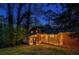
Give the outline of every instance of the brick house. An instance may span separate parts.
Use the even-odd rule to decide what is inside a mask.
[[[52,34],[40,33],[40,30],[38,28],[30,31],[32,35],[29,36],[29,45],[38,45],[42,43],[51,44],[58,46],[62,46],[69,47],[73,46],[73,47],[77,46],[75,47],[79,47],[79,40],[71,39],[71,37],[69,35],[72,33],[70,32],[61,32],[54,34]]]

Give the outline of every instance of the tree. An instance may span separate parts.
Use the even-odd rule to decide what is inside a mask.
[[[2,17],[0,17],[0,45],[2,42]]]
[[[62,4],[60,5],[65,7],[62,8],[66,8],[65,12],[64,12],[54,19],[54,20],[57,24],[61,24],[62,28],[63,27],[63,31],[66,31],[73,32],[71,35],[71,36],[76,37],[78,38],[79,36],[79,19],[78,21],[79,17],[79,7],[78,9],[79,5],[79,4]],[[65,5],[66,6],[64,6],[64,5]],[[62,26],[62,25],[63,25],[64,26]]]
[[[7,4],[8,10],[8,24],[9,34],[8,32],[9,38],[9,43],[8,41],[9,45],[14,46],[15,44],[15,40],[14,42],[15,37],[14,39],[14,34],[13,21],[13,17],[12,6],[14,5],[10,4]]]

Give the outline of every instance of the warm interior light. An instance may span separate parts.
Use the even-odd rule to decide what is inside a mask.
[[[30,32],[33,33],[33,31]]]

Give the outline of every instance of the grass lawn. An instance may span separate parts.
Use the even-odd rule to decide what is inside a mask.
[[[43,44],[39,45],[31,45],[33,46],[26,45],[22,45],[14,47],[4,48],[0,48],[0,55],[64,55],[62,54],[66,55],[79,54],[79,53],[74,51],[74,50],[60,47],[47,45]]]

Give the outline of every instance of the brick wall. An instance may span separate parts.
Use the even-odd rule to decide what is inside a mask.
[[[33,44],[33,37],[36,38],[37,43],[40,44],[38,43],[44,42],[42,43],[47,43],[61,46],[66,47],[71,47],[69,48],[73,47],[76,48],[74,47],[79,47],[79,39],[73,39],[70,37],[68,36],[72,33],[68,32],[61,32],[63,33],[53,34],[42,34],[36,35],[38,34],[30,36],[30,41],[29,41],[32,46]],[[37,41],[37,40],[38,40],[39,41]]]
[[[64,47],[68,47],[72,48],[79,47],[79,39],[73,39],[70,37],[69,36],[70,33],[63,33],[63,45]]]

